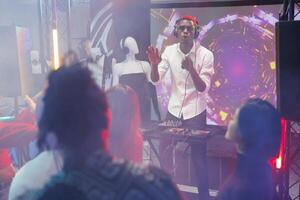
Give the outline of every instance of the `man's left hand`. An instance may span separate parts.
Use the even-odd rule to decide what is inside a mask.
[[[193,68],[193,63],[190,57],[187,56],[182,62],[182,68],[187,70],[187,71],[191,72],[191,71]]]

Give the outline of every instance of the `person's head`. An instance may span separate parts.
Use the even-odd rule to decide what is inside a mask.
[[[92,77],[90,71],[78,63],[70,67],[62,67],[50,74],[48,78],[48,87],[46,90],[43,100],[44,105],[41,117],[38,123],[39,131],[38,142],[40,147],[46,147],[50,146],[48,138],[51,136],[57,139],[57,147],[65,153],[70,152],[86,153],[100,149],[104,149],[106,144],[105,135],[105,130],[108,129],[108,120],[107,116],[108,108],[106,97],[104,93],[99,88]]]
[[[191,40],[193,40],[197,38],[199,34],[199,24],[196,18],[192,16],[183,16],[176,21],[174,28],[174,36],[178,38],[182,41]]]
[[[110,128],[111,132],[111,137],[114,132],[118,132],[119,130],[129,130],[133,128],[132,126],[139,127],[140,123],[140,118],[139,101],[136,92],[128,86],[120,84],[114,87],[107,91],[107,95],[108,101],[110,107],[111,115],[111,124]],[[114,131],[114,130],[118,130],[118,131]],[[121,137],[123,136],[118,136]]]
[[[238,151],[243,154],[247,154],[249,152],[255,152],[259,153],[258,155],[267,159],[274,157],[278,154],[280,143],[281,133],[281,129],[280,116],[278,112],[273,105],[266,101],[256,98],[258,99],[250,99],[236,111],[234,118],[230,123],[227,131],[225,137],[229,140],[235,141],[238,145]]]
[[[126,37],[125,39],[121,39],[120,44],[120,46],[124,54],[127,55],[129,53],[133,54],[134,55],[139,53],[138,45],[137,44],[136,40],[132,37]]]
[[[76,52],[72,50],[70,50],[66,52],[63,57],[62,61],[62,65],[66,67],[72,66],[73,65],[79,62],[79,60]]]
[[[108,102],[110,107],[111,113],[111,121],[109,141],[110,141],[110,149],[112,153],[120,157],[124,157],[133,160],[141,160],[141,156],[136,156],[137,154],[141,155],[142,149],[138,149],[139,144],[137,144],[141,138],[139,129],[140,125],[140,118],[139,101],[136,92],[128,86],[124,85],[117,85],[109,90],[107,93]],[[131,147],[132,151],[127,151],[130,144],[135,146]],[[132,152],[136,150],[138,152]]]

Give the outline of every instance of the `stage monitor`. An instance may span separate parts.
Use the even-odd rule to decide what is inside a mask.
[[[288,22],[280,22],[276,23],[276,37],[277,49],[276,47],[277,55],[276,59],[277,65],[277,82],[278,100],[277,104],[279,109],[281,112],[283,117],[288,120],[300,122],[300,58],[300,21],[290,21]]]
[[[262,98],[276,105],[276,80],[275,47],[275,24],[278,20],[279,11],[281,5],[263,5],[258,6],[215,7],[192,8],[160,9],[151,9],[151,44],[156,46],[162,51],[166,46],[175,43],[176,39],[173,35],[173,29],[175,21],[181,16],[186,15],[193,15],[197,17],[201,27],[199,36],[197,40],[205,47],[211,50],[214,55],[214,61],[215,73],[212,78],[211,87],[207,100],[208,104],[208,110],[207,120],[209,124],[226,126],[237,108],[249,98]],[[158,93],[158,99],[162,113],[165,114],[169,97],[170,85],[170,75],[164,79],[164,82],[157,87]]]

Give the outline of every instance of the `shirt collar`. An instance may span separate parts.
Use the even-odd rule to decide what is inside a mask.
[[[196,52],[195,53],[196,49],[196,45],[195,41],[193,41],[193,45],[190,51],[186,54],[183,53],[180,49],[180,43],[177,44],[177,51],[184,56],[191,54],[195,54]]]

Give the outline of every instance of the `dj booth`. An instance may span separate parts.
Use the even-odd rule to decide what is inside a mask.
[[[199,177],[196,177],[196,181],[188,184],[193,185],[198,188],[198,193],[199,199],[209,199],[208,169],[207,164],[207,144],[209,140],[216,135],[220,135],[224,136],[226,130],[224,127],[216,126],[208,126],[204,129],[200,130],[195,130],[181,127],[177,124],[166,122],[159,124],[154,124],[142,130],[143,134],[144,140],[148,142],[151,150],[157,159],[159,164],[162,168],[162,158],[158,150],[158,146],[156,145],[154,141],[159,141],[163,139],[167,139],[171,141],[175,144],[182,142],[187,144],[187,146],[193,145],[197,145],[197,155],[200,162],[196,168],[195,163],[192,161],[192,165],[194,165],[195,169],[199,171]],[[173,158],[173,162],[175,159],[175,154],[172,154]]]

